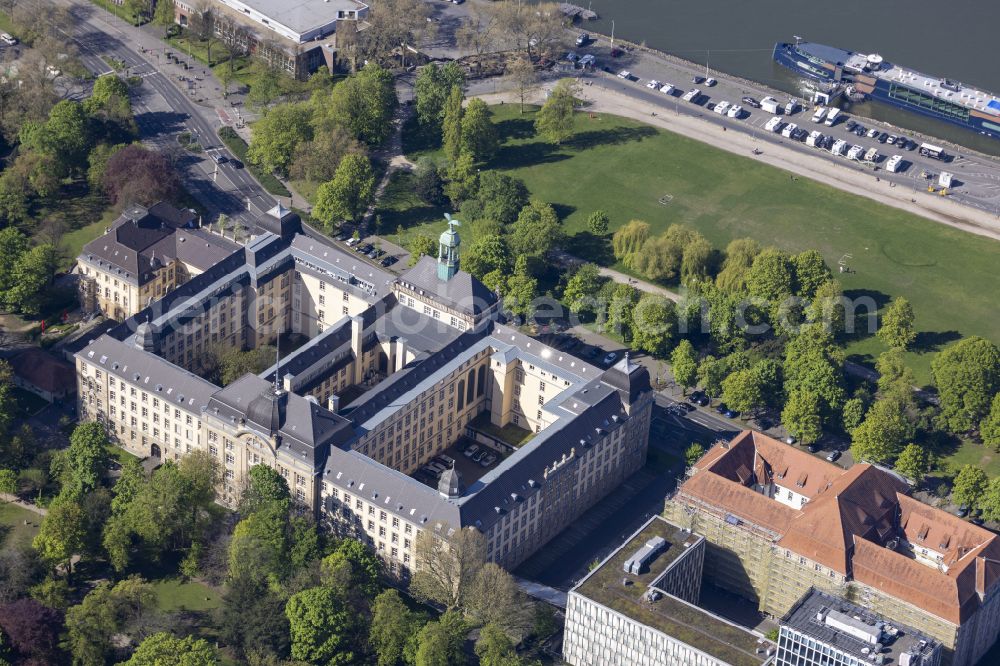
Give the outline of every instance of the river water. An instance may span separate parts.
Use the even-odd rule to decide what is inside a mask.
[[[802,94],[800,83],[791,72],[773,62],[771,55],[775,41],[792,41],[795,35],[808,40],[866,53],[878,52],[887,60],[930,75],[953,78],[1000,95],[1000,58],[997,47],[1000,30],[1000,0],[843,0],[699,0],[684,3],[668,0],[567,0],[590,7],[600,15],[600,20],[585,22],[581,27],[610,35],[613,19],[615,36],[660,50],[792,93]],[[1000,156],[1000,140],[987,138],[970,131],[919,116],[880,103],[855,105],[854,112]]]

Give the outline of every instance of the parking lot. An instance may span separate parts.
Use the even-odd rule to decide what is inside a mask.
[[[497,466],[507,455],[476,442],[466,437],[461,437],[456,443],[449,447],[413,475],[414,478],[436,489],[442,472],[452,466],[458,471],[466,488],[471,486],[489,471]],[[472,452],[468,457],[465,452]]]

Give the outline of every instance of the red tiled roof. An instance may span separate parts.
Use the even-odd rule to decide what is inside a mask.
[[[25,351],[12,358],[10,363],[15,374],[25,381],[45,391],[52,393],[58,393],[68,388],[74,387],[76,379],[73,367],[69,364],[40,349],[34,348]]]
[[[958,625],[978,609],[981,597],[1000,582],[1000,540],[992,533],[907,496],[908,486],[894,475],[868,464],[858,464],[846,471],[759,433],[744,431],[730,442],[714,447],[695,465],[693,474],[679,489],[678,498],[691,498],[778,534],[778,545]],[[792,488],[780,481],[790,478],[802,484],[797,490],[811,499],[798,511],[753,489],[772,483]],[[901,536],[911,544],[942,553],[943,571],[885,546]]]

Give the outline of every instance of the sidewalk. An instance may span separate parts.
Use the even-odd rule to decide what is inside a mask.
[[[4,493],[0,493],[0,501],[12,504],[18,507],[35,513],[43,517],[47,515],[47,509],[38,506],[34,504],[25,502],[19,499],[14,495]]]

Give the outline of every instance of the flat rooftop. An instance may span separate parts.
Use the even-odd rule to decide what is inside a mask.
[[[357,11],[360,7],[359,3],[352,0],[231,0],[225,3],[231,6],[242,4],[266,16],[272,20],[298,32],[305,32],[324,25],[336,20],[340,11]]]
[[[688,645],[736,666],[760,666],[770,657],[757,651],[760,639],[748,630],[734,625],[708,612],[669,595],[663,595],[658,601],[649,602],[644,599],[647,590],[673,562],[686,552],[685,541],[698,537],[656,516],[651,522],[634,535],[609,558],[590,574],[572,591],[664,633]],[[625,562],[652,537],[662,537],[667,543],[667,547],[648,563],[641,575],[625,574],[623,567]],[[631,585],[623,585],[623,579],[631,581]]]
[[[880,642],[885,666],[900,664],[900,656],[908,652],[918,654],[925,651],[929,656],[937,646],[937,642],[913,629],[884,618],[875,613],[844,600],[812,589],[789,614],[782,624],[861,659],[869,659],[873,645],[859,637],[848,633],[848,626],[861,635],[867,632],[878,634],[878,627],[882,628]],[[825,619],[833,613],[837,624],[831,625]],[[825,618],[822,622],[819,618],[820,614]]]

